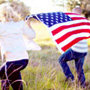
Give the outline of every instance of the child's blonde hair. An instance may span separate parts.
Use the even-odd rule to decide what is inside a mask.
[[[12,20],[15,21],[19,21],[21,18],[19,14],[13,10],[13,8],[8,4],[3,4],[1,5],[0,6],[0,21],[2,21],[7,22]]]

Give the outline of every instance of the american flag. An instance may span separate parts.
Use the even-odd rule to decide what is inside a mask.
[[[84,17],[78,14],[72,13],[68,13],[56,12],[52,12],[50,13],[46,13],[34,14],[31,16],[29,17],[32,17],[36,19],[41,21],[42,22],[47,26],[52,38],[60,52],[62,53],[69,49],[71,46],[75,44],[81,40],[90,38],[90,22]]]

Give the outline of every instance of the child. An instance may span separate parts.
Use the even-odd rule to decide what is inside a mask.
[[[69,68],[68,64],[67,63],[68,61],[75,60],[75,65],[76,71],[78,75],[78,80],[80,83],[81,87],[85,88],[85,77],[83,67],[84,62],[85,58],[85,57],[87,54],[88,49],[87,40],[83,40],[79,42],[74,45],[68,50],[66,52],[60,56],[59,61],[59,62],[66,77],[66,81],[69,80],[73,81],[74,79],[74,77],[72,73]],[[73,9],[73,12],[79,14],[81,14],[81,10],[80,7],[77,7]]]
[[[21,35],[25,35],[27,39],[31,39],[30,40],[34,38],[35,36],[35,32],[32,30],[28,19],[26,22],[22,21],[17,21],[21,19],[19,15],[15,12],[14,13],[14,9],[13,11],[12,8],[6,5],[2,5],[4,6],[0,9],[0,20],[3,22],[0,22],[0,43],[2,58],[2,60],[4,55],[6,61],[4,63],[0,68],[0,77],[2,81],[3,79],[2,86],[2,90],[8,90],[9,85],[11,85],[13,89],[14,90],[23,90],[22,80],[20,71],[24,69],[27,66],[29,57],[28,58],[28,53],[27,53],[25,44],[24,43],[23,36]],[[26,24],[27,22],[27,26]],[[6,84],[5,82],[6,80]]]

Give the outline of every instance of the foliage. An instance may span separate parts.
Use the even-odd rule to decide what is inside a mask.
[[[88,11],[90,10],[86,7],[89,5],[90,5],[90,1],[88,0],[68,0],[68,4],[69,10],[71,10],[77,5],[79,5],[82,9],[84,12]]]
[[[0,4],[5,3],[7,1],[3,0],[0,0]]]
[[[70,11],[77,5],[79,5],[80,7],[81,3],[80,0],[68,0],[68,8]]]
[[[89,10],[89,8],[88,8],[87,7],[88,3],[90,6],[90,0],[51,0],[58,6],[63,6],[63,8],[66,2],[69,12],[70,11],[77,5],[78,5],[85,11],[87,11],[87,9]],[[63,1],[63,2],[62,3],[62,1]]]

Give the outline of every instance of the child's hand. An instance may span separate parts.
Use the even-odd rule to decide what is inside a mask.
[[[25,21],[26,23],[29,27],[30,28],[32,28],[30,23],[30,19],[28,19]]]
[[[26,24],[29,25],[30,25],[30,20],[25,20]]]

